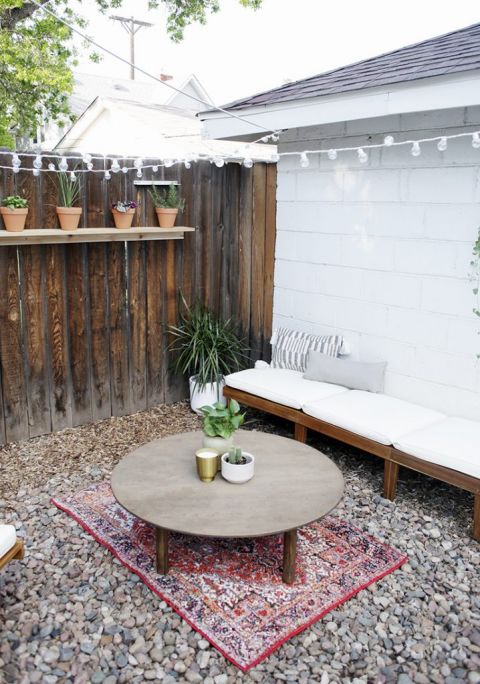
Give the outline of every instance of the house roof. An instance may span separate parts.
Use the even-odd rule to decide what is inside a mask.
[[[480,69],[480,23],[465,28],[346,66],[304,79],[227,104],[223,107],[230,110],[239,110],[253,107],[354,91],[466,71]]]
[[[241,142],[210,140],[203,137],[201,121],[192,113],[170,106],[133,101],[120,98],[96,97],[55,146],[55,150],[63,153],[86,150],[99,154],[127,156],[133,155],[154,158],[185,158],[195,154],[211,156],[220,156],[235,159],[249,156],[256,161],[270,161],[276,150],[276,146],[253,144],[248,146]]]
[[[192,99],[186,99],[169,86],[173,86],[179,90],[192,90],[195,96],[207,102],[212,102],[210,97],[194,74],[180,75],[168,80],[166,85],[152,81],[133,80],[87,73],[75,72],[74,77],[75,82],[73,92],[70,98],[70,106],[74,114],[81,115],[97,96],[145,104],[168,105],[175,106],[176,97],[182,97],[182,107],[195,112],[203,108],[202,104]]]

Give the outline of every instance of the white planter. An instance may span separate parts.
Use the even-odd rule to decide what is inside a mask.
[[[228,451],[234,444],[233,435],[227,439],[219,436],[211,437],[204,434],[203,439],[203,447],[207,448],[211,448],[217,451],[219,455],[220,455]]]
[[[217,383],[209,383],[202,389],[195,385],[195,375],[189,378],[190,394],[190,402],[192,410],[199,415],[202,415],[200,409],[202,407],[208,405],[212,405],[218,401],[225,406],[227,402],[223,395],[223,388],[225,385],[224,379],[219,383],[217,388]]]
[[[237,484],[242,484],[252,479],[254,472],[254,456],[247,452],[243,452],[243,456],[247,457],[247,464],[232,464],[225,460],[228,456],[228,452],[222,455],[221,460],[221,473],[223,478],[232,483]]]

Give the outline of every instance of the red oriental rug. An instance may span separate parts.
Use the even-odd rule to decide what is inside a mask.
[[[229,660],[245,672],[263,660],[288,639],[306,628],[364,588],[400,567],[407,557],[341,519],[331,515],[298,531],[297,579],[292,586],[285,585],[281,578],[283,535],[252,539],[211,539],[172,534],[169,547],[171,568],[167,577],[155,573],[154,528],[130,514],[115,501],[109,483],[102,483],[65,498],[51,501],[59,508],[67,512],[98,541],[106,547],[128,568],[135,573],[158,595]]]

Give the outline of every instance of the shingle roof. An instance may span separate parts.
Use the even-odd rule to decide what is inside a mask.
[[[480,23],[462,29],[362,61],[301,80],[225,105],[227,109],[235,110],[288,101],[329,95],[351,91],[471,70],[480,69]]]

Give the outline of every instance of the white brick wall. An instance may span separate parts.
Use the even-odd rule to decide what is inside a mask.
[[[474,300],[468,277],[471,250],[480,222],[480,150],[473,150],[469,138],[451,141],[443,154],[432,144],[422,146],[422,156],[413,159],[408,147],[373,150],[366,165],[360,164],[355,153],[340,154],[334,163],[325,157],[312,157],[309,169],[300,169],[297,158],[283,158],[279,161],[277,238],[275,280],[274,324],[323,333],[341,332],[351,341],[354,357],[366,359],[383,358],[388,361],[386,392],[456,415],[480,420],[480,364],[475,354],[480,353],[479,324],[472,312]],[[382,140],[387,132],[399,139],[412,139],[473,130],[480,127],[480,107],[429,114],[390,117],[289,131],[281,137],[280,151],[364,145]]]

